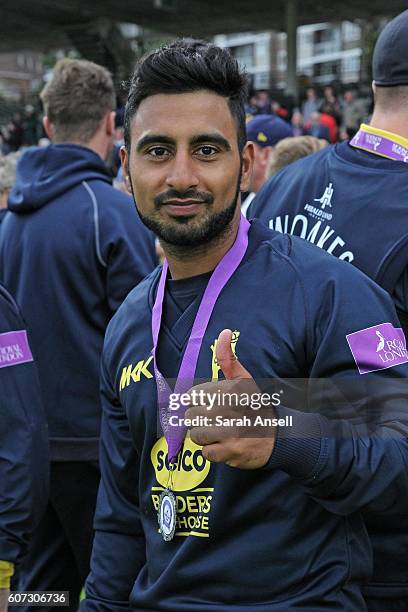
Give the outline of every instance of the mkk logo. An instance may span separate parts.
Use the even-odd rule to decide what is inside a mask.
[[[140,382],[142,376],[148,379],[153,378],[153,374],[149,371],[148,367],[153,360],[153,356],[151,356],[146,360],[142,360],[138,361],[135,365],[131,364],[123,368],[120,381],[119,389],[121,392],[124,388],[129,386],[131,382],[135,383]]]
[[[326,206],[331,208],[332,207],[331,200],[333,196],[334,191],[333,188],[333,184],[330,182],[328,186],[326,188],[323,194],[320,198],[314,198],[314,201],[320,203],[322,209],[324,210]]]

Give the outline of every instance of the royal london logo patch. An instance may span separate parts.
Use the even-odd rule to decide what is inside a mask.
[[[360,374],[364,374],[400,365],[408,362],[408,355],[405,336],[402,329],[396,328],[390,323],[383,323],[347,335],[346,338]]]
[[[19,330],[10,332],[2,333],[0,335],[0,368],[12,366],[33,361],[33,357],[28,342],[26,330]]]

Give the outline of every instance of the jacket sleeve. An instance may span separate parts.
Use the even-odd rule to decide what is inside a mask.
[[[37,373],[28,342],[25,347],[19,346],[20,338],[26,335],[25,325],[17,306],[11,296],[0,285],[0,560],[15,563],[22,558],[26,550],[28,540],[38,521],[47,503],[49,468],[48,435]],[[17,337],[13,332],[21,332]]]
[[[360,374],[358,366],[361,355],[355,348],[353,354],[346,335],[369,329],[372,355],[377,359],[381,336],[375,333],[383,323],[390,323],[395,330],[400,326],[391,300],[386,293],[361,273],[350,266],[350,274],[340,274],[330,280],[325,289],[313,286],[313,280],[304,290],[306,319],[308,323],[308,350],[309,358],[308,409],[299,411],[298,406],[278,408],[279,416],[293,415],[293,427],[285,431],[279,429],[276,446],[265,469],[279,468],[301,481],[310,496],[332,513],[346,515],[361,510],[391,514],[408,512],[408,425],[407,380],[408,373],[406,343],[384,354],[384,369],[373,368],[370,373]]]
[[[100,212],[99,231],[100,258],[106,268],[106,294],[110,310],[114,314],[129,292],[155,268],[157,264],[154,235],[144,226],[139,217],[131,198],[112,189],[114,196],[107,207],[100,193],[96,193]]]
[[[82,602],[80,610],[103,612],[117,612],[130,609],[128,600],[136,578],[141,568],[145,563],[145,542],[140,517],[137,475],[139,471],[139,459],[133,445],[126,414],[115,394],[102,360],[102,419],[100,452],[101,482],[99,490],[95,519],[95,535],[91,563],[91,572],[86,583],[86,599]]]

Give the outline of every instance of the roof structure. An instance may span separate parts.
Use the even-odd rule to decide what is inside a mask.
[[[53,47],[62,47],[71,42],[77,34],[101,18],[118,22],[131,22],[147,28],[170,34],[208,38],[216,34],[244,31],[286,30],[286,0],[97,0],[2,0],[0,7],[0,51],[10,51],[28,48],[42,50]],[[337,0],[299,0],[297,4],[298,24],[374,18],[381,16],[393,16],[407,8],[407,0]]]

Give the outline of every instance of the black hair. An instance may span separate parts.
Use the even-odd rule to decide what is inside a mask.
[[[228,99],[229,109],[237,124],[238,146],[241,152],[246,142],[245,112],[244,107],[247,97],[248,80],[245,72],[241,70],[236,60],[228,50],[200,40],[184,38],[145,55],[137,64],[130,85],[125,112],[124,125],[124,139],[126,148],[130,151],[130,124],[141,102],[148,97],[157,94],[168,94],[187,93],[202,90],[208,90]]]

